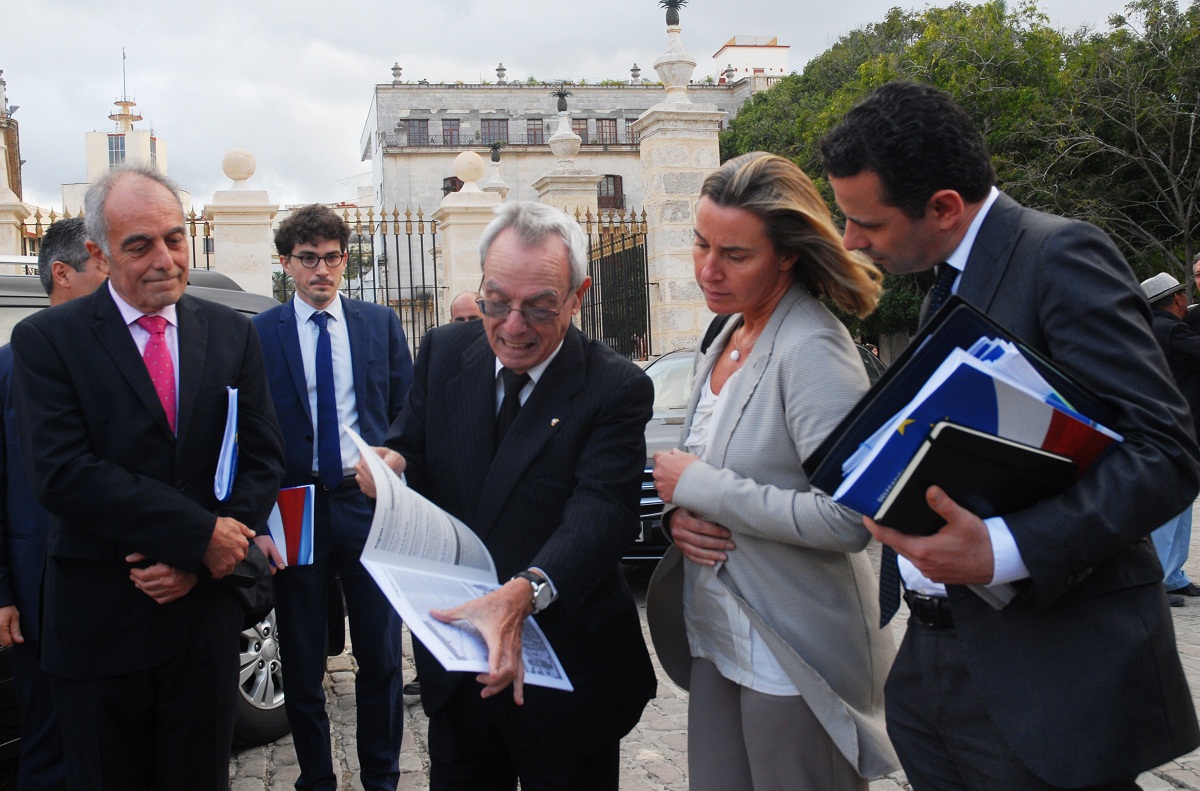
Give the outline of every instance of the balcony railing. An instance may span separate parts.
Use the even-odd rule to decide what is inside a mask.
[[[470,134],[461,133],[429,133],[428,135],[406,136],[395,134],[385,134],[383,142],[385,147],[430,148],[485,148],[496,142],[500,142],[507,146],[548,146],[551,134],[477,133]],[[614,145],[637,145],[639,141],[638,135],[631,133],[619,133],[582,137],[582,147]]]

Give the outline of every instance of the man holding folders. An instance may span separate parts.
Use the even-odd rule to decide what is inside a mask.
[[[1141,285],[1153,312],[1152,330],[1167,359],[1171,374],[1188,404],[1194,423],[1200,413],[1200,335],[1186,324],[1188,302],[1185,286],[1168,273],[1163,272],[1143,281]],[[1184,606],[1184,596],[1200,596],[1200,590],[1183,571],[1183,565],[1188,558],[1192,523],[1192,503],[1188,503],[1180,514],[1170,519],[1152,533],[1151,537],[1164,571],[1164,583],[1168,589],[1172,606]]]
[[[934,87],[895,81],[872,91],[822,142],[823,160],[838,204],[846,217],[844,244],[900,275],[939,267],[940,295],[955,292],[1047,357],[1111,408],[1124,440],[1098,461],[1070,488],[1031,507],[985,521],[959,507],[934,485],[926,497],[947,524],[933,536],[910,536],[866,520],[871,533],[898,552],[913,614],[886,688],[888,731],[914,789],[1135,789],[1135,776],[1200,744],[1200,732],[1178,656],[1159,565],[1147,535],[1195,498],[1200,478],[1191,419],[1150,331],[1150,311],[1130,270],[1109,238],[1090,225],[1028,210],[998,191],[984,139],[964,111]],[[1012,584],[1016,596],[997,610],[966,586]]]
[[[186,295],[188,250],[183,213],[174,184],[153,168],[126,167],[111,172],[90,186],[84,200],[89,254],[109,271],[109,280],[89,296],[32,315],[14,328],[15,395],[22,448],[35,497],[53,514],[43,595],[42,665],[49,674],[63,736],[68,787],[125,791],[226,788],[238,682],[238,640],[244,616],[238,601],[221,581],[248,554],[254,526],[265,522],[275,498],[283,468],[282,444],[268,390],[258,338],[247,318],[228,308]],[[227,416],[229,386],[238,389],[240,461],[229,499],[217,502],[213,483]]]
[[[391,421],[397,416],[412,378],[411,355],[397,314],[389,308],[339,296],[338,290],[346,265],[349,228],[333,210],[315,203],[297,210],[279,226],[275,239],[283,269],[295,282],[295,298],[253,318],[263,344],[271,392],[284,434],[286,458],[283,486],[315,485],[313,563],[279,570],[275,578],[280,646],[287,662],[286,708],[301,772],[294,786],[302,791],[335,791],[338,783],[333,767],[324,689],[327,641],[327,598],[333,575],[338,573],[348,609],[354,654],[359,667],[356,677],[358,751],[362,786],[369,791],[394,791],[399,781],[398,763],[403,724],[401,620],[359,561],[372,520],[374,503],[361,493],[353,475],[359,452],[340,426],[351,427],[369,443],[382,444]],[[286,564],[264,528],[257,540],[278,567]]]

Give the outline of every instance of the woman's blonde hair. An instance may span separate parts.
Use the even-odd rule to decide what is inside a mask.
[[[868,259],[845,250],[828,208],[808,176],[789,160],[764,152],[752,152],[732,159],[705,179],[700,194],[720,206],[744,209],[764,220],[767,234],[777,254],[798,256],[793,271],[795,277],[814,296],[827,297],[846,312],[865,317],[874,310],[881,291],[882,273]]]

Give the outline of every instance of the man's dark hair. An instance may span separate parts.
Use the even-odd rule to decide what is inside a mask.
[[[977,203],[986,199],[996,177],[984,139],[973,121],[947,94],[931,86],[907,81],[893,81],[877,88],[847,113],[842,122],[819,143],[826,171],[832,177],[852,177],[866,170],[878,174],[884,193],[880,199],[915,219],[923,216],[929,199],[937,191],[947,189],[957,191],[966,202]]]
[[[311,204],[298,209],[279,225],[275,235],[275,243],[278,253],[282,256],[290,255],[298,244],[314,244],[320,241],[338,240],[342,253],[347,252],[350,233],[349,226],[331,208],[318,204]]]
[[[38,255],[38,269],[41,283],[47,294],[51,294],[53,289],[52,264],[56,261],[61,261],[77,272],[83,271],[90,256],[85,243],[88,237],[85,222],[82,217],[62,219],[52,224],[42,237]]]

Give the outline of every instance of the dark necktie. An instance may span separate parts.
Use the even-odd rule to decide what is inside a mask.
[[[895,549],[883,544],[881,556],[879,601],[880,607],[880,628],[886,626],[898,610],[901,597],[900,585],[901,579]],[[955,268],[945,263],[939,265],[934,284],[930,291],[929,300],[922,324],[929,321],[949,298],[954,281],[959,273]]]
[[[501,368],[501,375],[504,386],[504,397],[499,411],[496,418],[494,447],[498,449],[521,407],[519,396],[521,391],[531,378],[528,373],[518,374],[506,368]]]
[[[328,313],[316,312],[310,317],[319,330],[316,348],[315,369],[317,392],[317,418],[318,466],[319,478],[323,486],[331,490],[337,488],[343,480],[343,466],[340,443],[340,433],[336,400],[330,335],[328,329]]]
[[[938,311],[950,296],[953,283],[960,272],[949,264],[943,263],[938,266],[938,271],[933,285],[929,293],[929,303],[924,317],[926,323]]]
[[[137,319],[136,323],[150,334],[143,355],[143,359],[165,413],[172,432],[176,431],[176,388],[173,362],[165,338],[165,330],[168,322],[164,317],[147,315]]]

